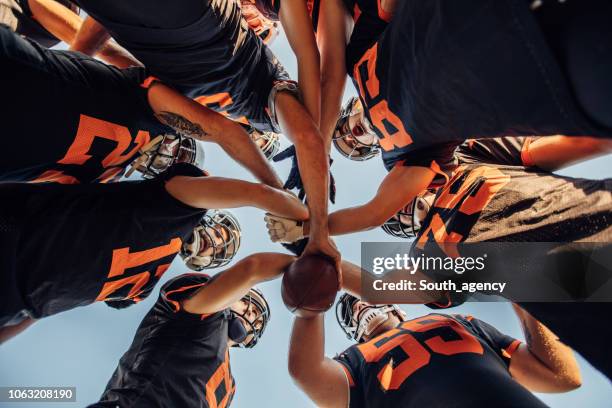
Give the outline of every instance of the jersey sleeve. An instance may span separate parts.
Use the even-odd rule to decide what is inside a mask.
[[[502,333],[491,325],[479,319],[467,317],[467,319],[473,328],[492,348],[504,362],[508,368],[512,355],[518,348],[521,343],[520,341],[512,337]]]
[[[341,366],[346,376],[349,387],[349,408],[362,408],[364,399],[361,382],[360,369],[362,361],[354,346],[333,358],[341,365]]]
[[[479,139],[472,139],[468,140],[457,148],[456,154],[461,164],[484,163],[505,165],[533,167],[534,164],[530,157],[529,150],[530,143],[538,137],[499,137],[501,138]]]
[[[186,273],[171,280],[164,284],[160,292],[159,302],[164,311],[165,316],[172,319],[191,320],[196,322],[200,322],[208,317],[217,313],[207,314],[194,314],[187,311],[183,308],[182,302],[192,297],[203,287],[209,283],[211,279],[208,275],[200,273]]]
[[[408,146],[404,148],[394,150],[387,152],[383,152],[383,161],[388,172],[395,166],[413,166],[429,168],[436,174],[432,186],[437,186],[444,185],[448,180],[452,171],[456,168],[457,162],[454,156],[457,143],[449,143],[420,148]]]

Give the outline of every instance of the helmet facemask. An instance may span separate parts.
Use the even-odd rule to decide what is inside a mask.
[[[135,170],[141,173],[144,179],[151,179],[166,171],[173,165],[179,163],[189,163],[203,169],[204,159],[204,151],[194,138],[171,134],[164,134],[156,137],[140,149],[141,155],[131,163],[131,167],[125,176],[129,177]]]
[[[270,308],[262,292],[256,288],[251,288],[247,294],[239,300],[244,304],[241,313],[233,309],[229,309],[233,319],[238,319],[246,331],[243,339],[231,339],[235,341],[234,347],[245,348],[253,348],[258,342],[266,328],[270,318]],[[253,317],[250,312],[255,312]]]
[[[353,134],[350,124],[350,118],[363,111],[360,99],[353,97],[342,110],[334,131],[332,141],[335,147],[343,156],[355,161],[363,161],[368,160],[376,156],[380,153],[380,148],[377,137],[367,117],[363,116],[360,121],[360,125],[362,129],[362,134],[371,136],[376,141],[372,142],[363,142],[363,136],[357,136]]]
[[[398,238],[412,238],[416,237],[421,228],[421,218],[418,214],[427,214],[432,206],[425,197],[429,192],[418,195],[414,199],[395,215],[380,227],[388,234]]]
[[[355,310],[355,306],[360,302],[358,298],[348,294],[344,294],[337,303],[336,308],[336,314],[337,320],[340,326],[347,335],[347,337],[360,343],[368,341],[376,330],[390,318],[391,314],[395,315],[401,322],[407,321],[407,317],[404,311],[400,309],[397,305],[367,305],[359,310]]]
[[[259,148],[267,159],[270,160],[279,152],[280,148],[280,135],[276,133],[267,131],[262,133],[255,129],[249,126],[247,130],[251,138]]]
[[[189,268],[197,271],[224,266],[230,262],[238,251],[240,245],[241,231],[240,226],[237,220],[230,212],[222,210],[211,210],[203,217],[198,226],[195,227],[191,236],[188,241],[184,241],[180,254]]]

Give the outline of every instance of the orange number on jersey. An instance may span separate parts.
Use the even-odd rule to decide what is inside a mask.
[[[123,126],[84,115],[80,115],[79,125],[75,139],[64,157],[57,163],[62,164],[73,164],[82,165],[93,156],[88,154],[96,137],[114,141],[116,146],[110,154],[106,156],[102,162],[104,168],[119,165],[128,160],[144,145],[150,141],[150,136],[147,131],[139,130],[134,140],[136,144],[130,151],[124,153],[131,143],[132,139],[129,129]]]
[[[169,244],[146,250],[131,253],[129,247],[113,250],[111,266],[108,275],[109,279],[124,275],[127,269],[143,265],[177,253],[180,249],[182,242],[180,238],[173,238]],[[142,288],[147,284],[151,276],[150,271],[145,271],[137,274],[117,279],[110,280],[105,283],[100,293],[96,299],[98,301],[111,300],[113,293],[127,285],[132,285],[132,288],[126,298],[135,298],[142,292]],[[157,267],[154,276],[158,278],[168,269],[169,264],[165,264]]]
[[[401,119],[389,109],[388,103],[385,99],[381,99],[372,106],[367,106],[373,126],[379,131],[382,136],[380,139],[380,145],[385,151],[389,151],[398,148],[404,147],[412,143],[412,138],[406,131]],[[363,100],[374,99],[378,97],[380,93],[380,83],[376,74],[377,44],[367,50],[354,69],[354,76],[357,80],[359,90]],[[368,77],[365,83],[365,88],[358,70],[365,64]],[[366,90],[369,98],[366,98]],[[387,129],[391,127],[394,129]]]
[[[510,176],[503,174],[499,169],[486,166],[482,166],[469,171],[468,175],[462,183],[457,192],[451,192],[455,180],[451,180],[445,187],[435,203],[435,207],[447,209],[452,209],[467,195],[468,195],[459,208],[460,212],[467,215],[472,215],[481,211],[489,204],[492,199],[510,180]],[[481,185],[476,194],[471,195],[469,190],[472,186],[479,178],[484,179],[484,183]],[[463,167],[456,172],[459,176],[465,172]]]
[[[455,188],[459,177],[465,173],[466,167],[461,167],[455,172],[455,176],[445,186],[435,202],[433,210],[440,209],[452,209],[459,205],[458,211],[468,216],[479,213],[490,203],[493,198],[510,180],[510,176],[503,174],[499,169],[485,166],[480,166],[470,171],[455,193],[450,190]],[[424,249],[431,232],[435,241],[446,254],[451,257],[460,257],[456,244],[465,238],[457,232],[448,232],[444,221],[438,213],[434,213],[428,226],[423,230],[417,243],[418,249]],[[474,195],[471,190],[479,179],[484,180]]]
[[[221,108],[227,109],[233,102],[233,101],[229,93],[225,92],[208,95],[204,95],[194,98],[195,101],[202,105],[212,109],[213,105],[217,105]],[[247,118],[243,116],[236,118],[231,118],[227,110],[215,110],[227,117],[237,122],[249,125]]]
[[[472,335],[459,323],[451,319],[440,316],[427,316],[410,322],[410,330],[417,332],[424,332],[441,327],[447,327],[459,335],[460,339],[455,340],[445,341],[442,337],[438,336],[429,339],[424,342],[430,349],[436,353],[449,356],[454,354],[467,353],[483,354],[484,350],[479,341]],[[419,322],[426,322],[427,325],[419,325]],[[430,323],[431,320],[437,321],[437,323]]]
[[[207,382],[205,388],[205,394],[207,403],[210,408],[223,408],[227,407],[235,391],[235,389],[231,375],[229,364],[229,350],[226,350],[226,352],[223,363],[219,366],[215,372]],[[225,393],[221,400],[217,402],[216,391],[221,383],[223,383]]]
[[[358,345],[357,348],[363,356],[366,363],[376,363],[386,356],[393,349],[400,347],[407,356],[405,360],[396,365],[392,358],[380,370],[377,377],[383,390],[387,391],[398,389],[407,378],[421,368],[429,364],[431,357],[430,353],[410,332],[426,332],[441,327],[448,327],[462,338],[455,340],[445,341],[439,335],[423,341],[434,353],[448,356],[463,353],[483,354],[484,350],[480,342],[461,325],[453,320],[439,316],[427,316],[403,324],[366,343]],[[438,322],[429,322],[433,320]]]

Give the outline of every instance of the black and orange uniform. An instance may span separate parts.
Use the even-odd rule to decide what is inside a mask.
[[[471,408],[490,407],[543,407],[547,406],[513,379],[509,372],[511,357],[521,342],[501,333],[489,324],[469,316],[431,314],[405,322],[365,343],[354,345],[336,357],[345,370],[350,386],[350,408],[381,407],[467,407]]]
[[[29,0],[0,0],[0,24],[6,25],[17,33],[37,42],[43,46],[49,48],[54,46],[62,41],[48,31],[34,18],[29,4]],[[77,8],[70,0],[53,0],[77,13],[79,12]]]
[[[111,0],[78,0],[79,5],[104,26],[118,42],[146,66],[155,77],[191,98],[217,111],[224,112],[231,118],[243,123],[247,122],[260,131],[275,131],[267,110],[269,93],[276,81],[289,79],[288,75],[273,54],[249,27],[242,17],[238,2],[231,0],[131,0],[118,2]]]
[[[594,180],[565,177],[535,168],[529,154],[529,147],[532,137],[504,138],[469,140],[458,148],[454,155],[458,163],[447,184],[438,189],[434,202],[415,240],[417,247],[430,243],[446,243],[498,241],[509,242],[612,242],[612,179]]]
[[[146,98],[147,90],[139,85],[146,77],[145,69],[138,68],[120,70],[79,53],[46,49],[34,42],[21,38],[4,26],[0,26],[0,64],[5,74],[0,77],[0,88],[5,101],[3,108],[4,145],[7,152],[0,162],[0,181],[51,181],[69,184],[112,181],[119,177],[124,169],[138,154],[138,150],[156,136],[171,131],[155,118]]]
[[[413,245],[414,254],[419,254],[421,250],[442,256],[454,256],[454,243],[497,242],[540,242],[559,243],[559,249],[569,242],[585,242],[586,263],[579,257],[556,257],[554,250],[551,255],[510,252],[511,248],[499,246],[507,255],[499,258],[505,265],[496,262],[494,268],[486,273],[495,281],[519,282],[504,292],[504,297],[517,302],[606,375],[612,379],[612,362],[606,352],[608,339],[612,336],[612,328],[600,324],[610,316],[609,303],[573,302],[569,303],[521,301],[528,300],[530,288],[540,292],[543,299],[548,288],[541,283],[556,279],[558,287],[578,292],[583,289],[584,271],[594,288],[598,288],[597,279],[604,277],[609,278],[609,272],[596,270],[598,254],[610,250],[604,245],[612,242],[612,180],[587,180],[560,176],[535,168],[528,152],[532,137],[469,140],[458,148],[455,155],[460,164],[449,183],[438,191],[434,202]],[[449,292],[448,297],[427,306],[437,309],[461,305],[467,298],[464,294]],[[489,276],[473,275],[465,280],[490,280]],[[445,280],[453,276],[440,274],[431,278]],[[596,251],[590,247],[591,243],[605,244]]]
[[[552,50],[526,0],[478,0],[467,3],[438,0],[430,1],[408,0],[399,2],[392,19],[381,34],[367,41],[362,33],[361,24],[368,24],[374,37],[383,25],[372,25],[372,18],[359,17],[354,28],[354,40],[347,46],[347,69],[359,94],[367,116],[379,138],[384,162],[388,170],[397,165],[428,167],[441,174],[452,160],[454,148],[469,138],[533,135],[574,135],[612,136],[612,127],[601,125],[585,115],[575,97],[570,82]]]
[[[171,196],[165,189],[165,181],[175,175],[202,176],[202,171],[191,165],[182,164],[173,167],[165,174],[154,180],[102,184],[12,183],[0,183],[0,286],[2,302],[0,308],[0,326],[17,322],[25,317],[42,318],[97,301],[106,301],[111,306],[120,307],[139,301],[147,296],[180,250],[183,240],[188,239],[207,210],[188,206]]]
[[[228,339],[228,327],[229,309],[208,315],[198,315],[189,313],[182,308],[181,301],[192,296],[210,280],[206,275],[191,273],[180,275],[164,284],[157,301],[144,318],[137,330],[130,348],[122,357],[99,402],[91,405],[90,408],[99,407],[165,408],[172,407],[223,408],[230,406],[235,391],[235,383],[230,369]]]

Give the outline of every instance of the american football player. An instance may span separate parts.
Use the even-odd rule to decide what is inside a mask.
[[[6,25],[17,33],[31,39],[48,48],[52,47],[63,41],[69,45],[74,39],[82,23],[82,19],[79,15],[79,9],[74,2],[67,0],[1,0],[0,5],[0,24]],[[97,56],[107,62],[120,68],[124,68],[141,65],[136,59],[114,41],[110,39],[102,44]]]
[[[22,152],[24,137],[28,142],[27,154],[8,154],[0,164],[0,181],[53,181],[65,183],[105,182],[114,180],[137,155],[139,150],[165,134],[180,135],[184,144],[187,137],[218,143],[231,157],[246,167],[260,180],[272,186],[281,187],[281,182],[256,145],[240,125],[182,96],[159,82],[153,81],[147,88],[140,85],[149,78],[144,68],[116,69],[92,58],[72,52],[45,49],[36,43],[19,37],[5,27],[0,27],[0,62],[8,74],[1,77],[2,94],[7,100],[2,113],[7,133],[13,135],[7,142],[16,143],[14,150]],[[198,163],[201,159],[191,154],[189,162]],[[190,142],[192,151],[198,145]]]
[[[434,314],[409,319],[405,312],[395,305],[374,305],[363,302],[351,295],[345,293],[336,304],[338,322],[348,337],[357,343],[332,359],[325,356],[323,314],[312,318],[295,318],[290,342],[289,359],[289,372],[300,388],[319,406],[334,407],[450,407],[542,407],[547,406],[529,392],[565,392],[579,387],[581,383],[579,368],[571,350],[559,341],[552,332],[517,307],[517,313],[521,317],[527,345],[502,333],[490,325],[470,316]]]
[[[250,28],[242,17],[239,2],[226,0],[216,1],[184,0],[171,2],[133,0],[122,2],[102,0],[80,0],[79,5],[93,18],[83,24],[72,49],[91,53],[99,41],[109,34],[144,64],[156,78],[198,102],[219,111],[223,111],[236,121],[249,124],[260,131],[272,131],[284,134],[296,146],[313,227],[310,231],[310,238],[306,253],[322,252],[339,262],[340,256],[328,234],[327,217],[329,178],[328,173],[329,165],[325,152],[325,144],[317,127],[318,123],[308,112],[310,101],[314,100],[318,107],[318,99],[304,95],[306,109],[300,101],[302,97],[298,88],[272,53]]]
[[[0,326],[15,325],[29,318],[37,319],[103,300],[113,307],[125,307],[146,297],[179,252],[188,266],[195,270],[223,266],[233,258],[240,244],[240,228],[235,218],[224,212],[208,211],[207,208],[229,208],[252,206],[299,219],[307,218],[308,212],[305,206],[290,193],[261,184],[232,179],[205,176],[201,169],[181,162],[155,179],[104,184],[0,183],[0,218],[3,224],[0,230],[2,301],[0,313]]]
[[[230,365],[230,348],[237,347],[250,349],[259,342],[270,320],[270,308],[262,292],[254,287],[257,283],[277,277],[294,258],[288,255],[265,253],[251,255],[211,278],[205,274],[187,273],[174,278],[163,285],[157,301],[142,321],[135,334],[133,342],[120,360],[99,401],[89,407],[204,407],[209,408],[230,406],[236,387]]]
[[[610,49],[591,46],[597,38],[611,37],[606,17],[612,15],[612,5],[605,1],[532,2],[544,5],[530,9],[530,1],[508,0],[493,7],[489,1],[482,0],[466,5],[454,2],[431,2],[405,1],[398,5],[388,25],[371,26],[372,19],[358,17],[351,41],[346,49],[347,69],[358,92],[369,129],[377,136],[386,168],[405,184],[415,187],[406,197],[405,205],[443,173],[452,160],[454,148],[468,138],[533,135],[610,136],[612,121],[605,103],[612,97],[609,77],[598,70],[591,76],[585,65],[607,66],[612,57]]]

